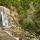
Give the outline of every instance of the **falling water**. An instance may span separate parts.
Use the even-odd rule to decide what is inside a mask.
[[[9,25],[8,26],[8,22],[7,11],[6,13],[7,10],[8,9],[2,6],[0,6],[0,13],[2,16],[2,26],[6,27],[7,29]]]

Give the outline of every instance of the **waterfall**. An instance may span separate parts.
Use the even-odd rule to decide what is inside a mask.
[[[0,6],[0,13],[2,16],[2,26],[7,27],[5,28],[9,28],[8,22],[7,11],[6,13],[7,10],[8,9],[2,6]]]
[[[3,26],[5,26],[7,29],[9,25],[8,24],[8,19],[6,15],[3,15],[3,12],[1,12],[2,16],[2,20]]]

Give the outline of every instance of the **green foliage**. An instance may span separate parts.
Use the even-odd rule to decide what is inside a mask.
[[[35,33],[36,32],[31,32],[25,31],[27,32],[23,32],[23,36],[26,37],[30,37],[31,38],[36,36]]]
[[[26,29],[24,30],[28,29],[33,31],[37,31],[37,29],[36,25],[32,19],[28,18],[22,20],[20,20],[20,23],[23,27],[22,28]]]

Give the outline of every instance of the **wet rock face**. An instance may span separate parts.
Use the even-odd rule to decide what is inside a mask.
[[[9,28],[9,24],[8,20],[9,18],[7,14],[10,13],[9,9],[5,7],[1,6],[0,7],[0,25],[5,26],[3,27]]]
[[[0,15],[2,15],[0,17],[1,21],[0,19],[2,26],[4,26],[5,28],[9,28],[13,25],[12,24],[16,23],[12,20],[18,21],[18,20],[14,15],[18,14],[16,12],[11,10],[10,12],[10,9],[7,8],[3,6],[0,6]]]

